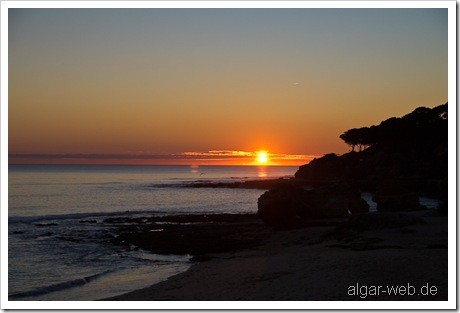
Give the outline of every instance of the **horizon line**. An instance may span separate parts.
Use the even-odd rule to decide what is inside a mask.
[[[318,156],[312,155],[284,154],[268,153],[269,157],[267,163],[261,163],[257,161],[258,151],[252,152],[233,150],[211,150],[204,152],[186,152],[167,154],[113,154],[107,153],[103,154],[91,153],[59,153],[51,154],[29,153],[14,153],[8,154],[8,164],[14,165],[27,164],[72,164],[79,165],[90,164],[99,165],[103,164],[112,165],[183,165],[187,166],[202,165],[219,165],[238,166],[242,165],[249,166],[300,166],[308,163]]]
[[[22,159],[26,158],[47,159],[97,159],[162,159],[185,160],[198,160],[241,159],[251,159],[257,155],[257,152],[250,152],[227,150],[212,150],[207,152],[188,152],[165,154],[125,154],[97,153],[55,153],[51,154],[41,153],[12,153],[8,154],[8,158],[18,158]],[[271,159],[295,160],[310,159],[321,156],[315,155],[287,154],[269,153]]]
[[[298,165],[270,164],[145,164],[125,163],[127,164],[119,163],[8,163],[8,165],[12,165],[39,166],[50,166],[48,165],[55,166],[174,166],[197,167],[215,166],[224,167],[298,167],[302,165]]]

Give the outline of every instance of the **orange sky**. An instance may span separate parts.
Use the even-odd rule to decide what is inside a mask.
[[[347,129],[372,125],[392,116],[401,116],[420,106],[432,107],[447,102],[447,9],[204,9],[146,9],[138,10],[108,9],[9,9],[9,163],[216,164],[253,164],[255,156],[209,156],[209,151],[269,151],[272,155],[269,164],[304,164],[314,156],[331,152],[344,153],[349,149],[338,137]],[[187,151],[197,153],[197,158],[183,157]]]

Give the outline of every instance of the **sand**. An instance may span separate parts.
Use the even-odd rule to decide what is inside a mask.
[[[278,300],[296,300],[300,301],[323,300],[447,300],[448,263],[447,248],[447,217],[433,215],[428,212],[412,213],[422,217],[427,223],[401,227],[378,228],[361,232],[352,236],[339,238],[331,235],[336,227],[310,227],[298,229],[273,231],[259,246],[234,252],[207,254],[210,260],[197,263],[187,271],[153,286],[108,299],[124,301],[187,300],[191,301],[206,300],[257,300],[261,301]],[[400,295],[388,294],[390,286],[405,286],[407,290],[402,296],[404,289],[399,289]],[[406,292],[415,293],[409,296]]]

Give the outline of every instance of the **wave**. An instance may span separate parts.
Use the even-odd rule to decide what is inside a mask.
[[[41,287],[36,288],[28,291],[16,293],[8,295],[9,300],[13,300],[28,297],[38,296],[54,292],[72,288],[84,285],[90,282],[98,279],[116,270],[108,270],[103,272],[93,275],[75,279],[59,283]]]
[[[162,216],[166,215],[170,216],[175,215],[210,213],[206,210],[193,210],[183,209],[171,211],[166,209],[167,210],[137,210],[106,212],[93,212],[83,213],[61,214],[50,215],[30,216],[12,216],[8,217],[8,222],[10,225],[19,223],[30,224],[36,223],[53,221],[74,220],[85,219],[85,220],[97,218],[119,217],[137,217],[141,216],[150,215]]]
[[[102,217],[124,216],[128,215],[149,214],[162,214],[167,213],[167,211],[153,210],[136,210],[134,211],[124,211],[102,212],[74,213],[70,214],[54,214],[50,215],[30,216],[12,216],[8,217],[9,224],[20,223],[34,223],[43,221],[54,220],[61,220],[84,219]]]
[[[183,186],[186,184],[183,182],[179,182],[181,183],[168,183],[170,184],[160,183],[146,184],[141,186],[140,189],[146,189],[165,188],[178,188]]]

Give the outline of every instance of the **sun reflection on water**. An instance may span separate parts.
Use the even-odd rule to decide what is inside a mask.
[[[266,168],[265,166],[259,166],[258,169],[258,176],[259,178],[263,178],[267,177],[267,173]]]
[[[190,168],[190,172],[193,173],[198,173],[198,170],[199,166],[197,165],[191,165]]]

